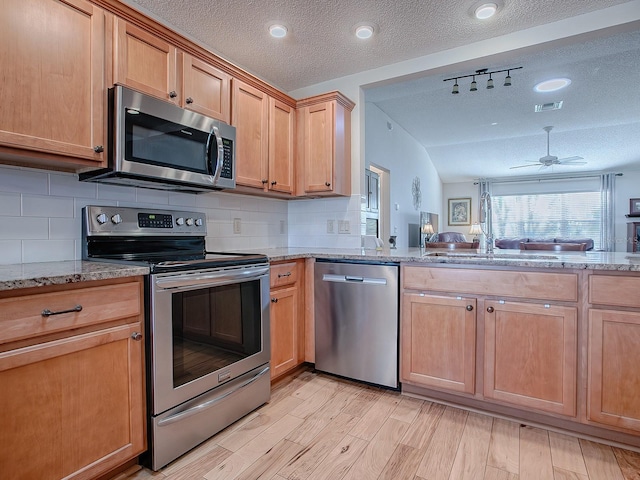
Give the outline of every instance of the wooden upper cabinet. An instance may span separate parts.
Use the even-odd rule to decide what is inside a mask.
[[[104,160],[106,91],[105,86],[105,12],[85,0],[4,0],[0,24],[0,64],[4,73],[0,86],[2,101],[2,113],[0,117],[0,149],[21,155],[31,155],[35,152],[40,152],[40,165],[53,161],[71,170],[78,166],[98,166]]]
[[[305,195],[339,195],[348,196],[351,192],[351,127],[350,114],[355,104],[337,92],[301,100],[297,103],[298,141],[298,156],[301,163],[301,168],[297,175],[298,193]]]
[[[232,123],[236,128],[236,183],[241,185],[263,189],[268,182],[268,130],[269,98],[267,94],[241,81],[233,79],[232,110]]]
[[[176,65],[177,59],[177,49],[169,43],[117,17],[114,22],[113,34],[114,38],[114,83],[124,85],[144,93],[179,104],[178,94]]]
[[[269,133],[268,190],[292,194],[294,190],[294,155],[295,133],[295,109],[273,98],[269,98]]]
[[[180,101],[183,107],[222,121],[230,124],[230,76],[224,72],[203,61],[185,53],[180,53],[183,67],[183,89]]]
[[[485,329],[484,396],[522,407],[572,416],[576,416],[577,364],[577,307],[511,302],[491,301],[485,302]]]

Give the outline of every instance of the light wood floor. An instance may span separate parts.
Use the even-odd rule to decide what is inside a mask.
[[[549,431],[421,400],[308,371],[303,371],[274,386],[270,403],[247,416],[158,472],[143,470],[130,477],[135,479],[208,480],[230,479],[301,480],[383,480],[458,480],[462,479],[483,480],[621,480],[640,479],[640,454]]]

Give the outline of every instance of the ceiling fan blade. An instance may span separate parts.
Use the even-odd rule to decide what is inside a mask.
[[[586,164],[586,162],[576,162],[579,160],[583,160],[583,157],[577,156],[571,156],[573,157],[569,157],[561,158],[557,161],[562,164],[572,163],[577,164]]]
[[[510,167],[508,168],[512,169],[516,169],[525,167],[538,166],[541,164],[539,162],[535,162],[535,163]]]

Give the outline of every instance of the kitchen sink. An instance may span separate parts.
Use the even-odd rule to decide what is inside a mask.
[[[486,259],[493,259],[497,260],[502,259],[538,260],[551,260],[559,258],[555,255],[525,254],[494,253],[493,254],[483,253],[471,253],[449,252],[427,252],[422,255],[425,256],[438,256],[454,258]]]

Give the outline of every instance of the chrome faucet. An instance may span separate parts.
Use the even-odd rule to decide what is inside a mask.
[[[492,213],[491,196],[489,192],[486,191],[481,194],[480,201],[480,205],[479,220],[482,232],[485,236],[485,248],[487,253],[492,254],[494,248],[492,226]]]

